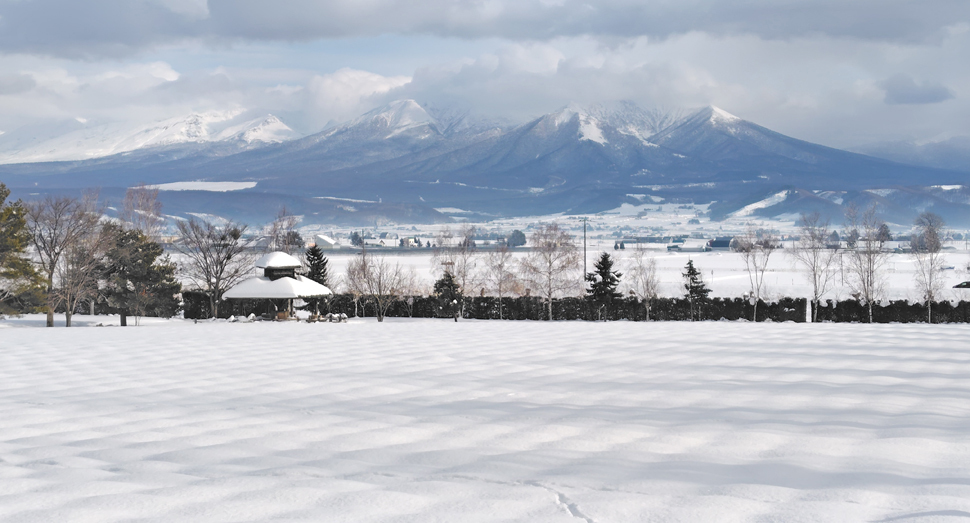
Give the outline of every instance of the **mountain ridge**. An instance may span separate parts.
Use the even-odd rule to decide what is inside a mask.
[[[90,186],[125,187],[139,182],[164,183],[183,181],[252,181],[256,187],[212,197],[214,202],[237,200],[250,193],[281,195],[291,198],[350,198],[429,208],[454,207],[495,215],[595,212],[629,201],[628,194],[649,191],[653,197],[671,201],[719,202],[715,209],[725,215],[750,204],[755,195],[787,193],[790,197],[755,210],[755,214],[773,212],[779,214],[816,205],[831,212],[831,201],[810,196],[817,191],[845,191],[865,200],[868,189],[921,186],[917,196],[909,189],[878,201],[900,216],[916,207],[945,209],[949,216],[962,219],[963,207],[952,196],[929,188],[933,185],[961,185],[970,183],[970,173],[912,166],[802,141],[775,132],[713,106],[688,111],[645,110],[629,102],[585,105],[571,104],[520,124],[491,121],[460,110],[423,105],[413,100],[397,100],[320,132],[300,138],[259,143],[259,147],[238,147],[231,140],[178,142],[85,161],[0,166],[0,175],[10,179],[9,185],[35,190],[63,190]],[[262,120],[269,136],[281,121]],[[246,127],[258,135],[263,126]],[[240,132],[223,131],[238,138]]]

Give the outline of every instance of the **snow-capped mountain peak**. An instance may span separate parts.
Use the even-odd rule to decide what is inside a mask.
[[[433,117],[416,101],[409,99],[393,101],[382,107],[373,110],[339,127],[335,131],[352,128],[377,127],[389,133],[385,137],[389,138],[406,130],[417,127],[432,125],[436,123]]]
[[[263,118],[256,119],[237,125],[226,128],[215,137],[215,141],[224,141],[235,140],[250,144],[254,142],[271,143],[278,143],[298,138],[298,134],[275,115],[269,115]]]
[[[715,106],[712,105],[705,109],[710,111],[710,121],[712,124],[725,123],[734,123],[742,120],[742,119]]]
[[[232,110],[193,113],[148,124],[134,124],[122,122],[96,123],[72,119],[69,125],[52,126],[49,133],[38,134],[35,129],[29,128],[0,137],[0,163],[71,161],[96,158],[143,149],[184,144],[197,144],[213,142],[236,142],[245,146],[261,143],[275,143],[297,138],[298,134],[273,115],[238,123],[245,113],[241,108]]]

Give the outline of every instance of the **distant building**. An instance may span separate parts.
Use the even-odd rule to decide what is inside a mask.
[[[676,250],[683,252],[706,252],[711,250],[711,248],[708,244],[708,240],[687,239],[682,244],[674,244],[679,246]]]
[[[708,244],[711,250],[726,251],[731,249],[731,243],[735,237],[731,236],[722,236],[720,237],[716,237],[713,239],[709,240]]]
[[[328,236],[324,235],[316,235],[314,238],[315,245],[322,250],[333,250],[338,248],[338,242],[334,239]]]

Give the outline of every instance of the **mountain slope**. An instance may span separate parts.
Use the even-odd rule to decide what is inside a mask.
[[[246,193],[270,193],[292,197],[337,197],[420,206],[451,207],[502,215],[559,212],[594,212],[618,206],[632,193],[645,193],[672,201],[718,201],[718,213],[725,216],[784,189],[790,196],[753,209],[752,213],[792,213],[818,205],[830,209],[833,202],[813,196],[820,191],[862,191],[875,188],[915,186],[898,207],[926,205],[946,208],[969,205],[933,194],[927,186],[970,184],[969,173],[905,165],[790,138],[710,106],[688,113],[646,111],[630,103],[584,106],[571,105],[514,127],[470,116],[467,112],[424,106],[412,100],[399,100],[312,136],[270,144],[286,126],[273,117],[251,125],[224,125],[218,133],[206,126],[207,140],[190,141],[203,135],[201,122],[188,121],[152,131],[153,147],[86,161],[2,166],[0,172],[10,186],[51,188],[124,187],[138,182],[159,183],[196,180],[257,182],[253,189],[213,196],[213,201],[242,198]]]

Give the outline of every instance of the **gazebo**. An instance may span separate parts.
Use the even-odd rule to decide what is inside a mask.
[[[263,275],[244,280],[224,293],[223,297],[227,299],[267,299],[271,300],[282,299],[287,300],[287,316],[292,315],[292,303],[294,299],[313,298],[329,295],[333,292],[325,286],[307,278],[296,274],[296,269],[302,265],[295,257],[283,252],[271,252],[261,257],[255,264],[256,268],[263,270]]]

